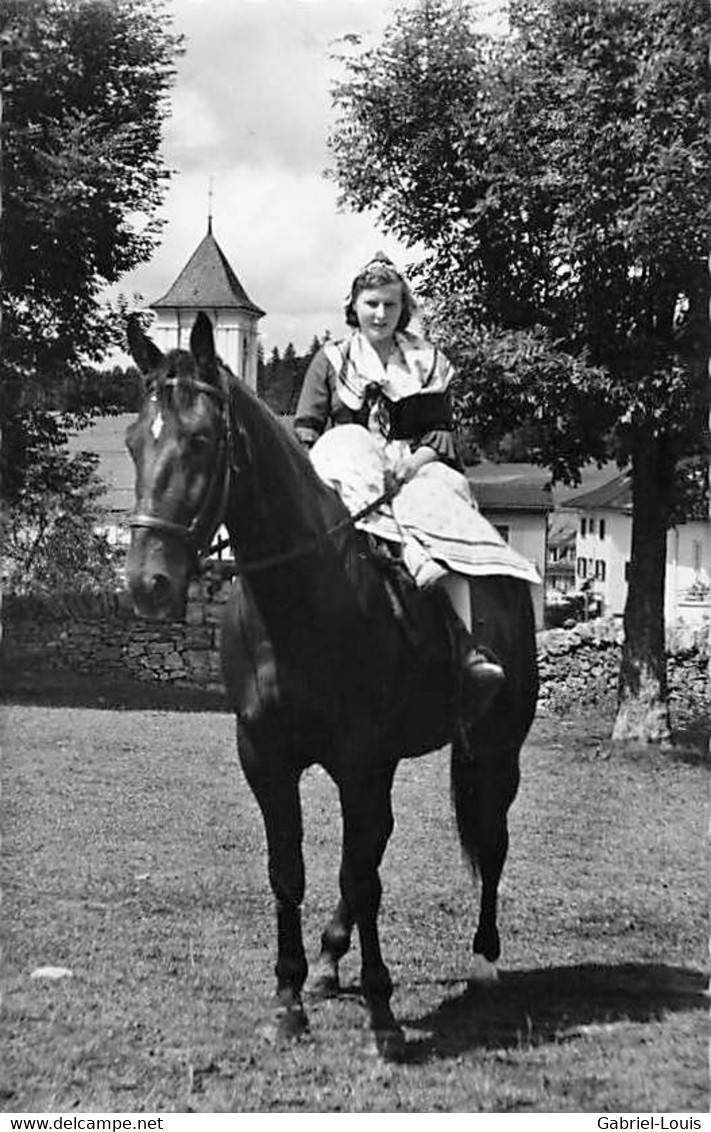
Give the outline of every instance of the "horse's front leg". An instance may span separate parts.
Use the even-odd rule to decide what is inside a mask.
[[[390,1006],[392,982],[381,952],[377,922],[382,892],[378,870],[394,824],[391,805],[391,794],[394,765],[371,773],[350,775],[341,781],[341,801],[344,825],[344,843],[340,882],[345,901],[355,917],[361,945],[361,983],[378,1052],[386,1059],[399,1059],[404,1051],[405,1041],[403,1032],[393,1016]]]
[[[321,950],[317,960],[312,966],[311,974],[312,978],[311,984],[314,995],[321,998],[336,996],[340,989],[339,967],[340,961],[349,950],[354,922],[354,915],[345,897],[341,895],[335,910],[322,934],[321,941]]]
[[[240,758],[245,774],[263,815],[268,849],[268,875],[276,903],[277,929],[277,958],[275,969],[277,980],[277,1023],[279,1035],[283,1037],[297,1037],[308,1029],[308,1021],[303,1007],[301,994],[308,970],[302,935],[301,910],[305,885],[302,845],[302,823],[299,790],[299,774],[288,767],[259,759],[249,738],[240,730],[238,743]]]
[[[341,890],[337,905],[321,936],[321,949],[318,957],[311,969],[313,995],[318,998],[335,997],[340,990],[339,966],[342,959],[350,949],[355,920],[355,916],[343,890],[343,863],[339,878]],[[335,784],[340,787],[338,778],[334,777]],[[342,847],[342,862],[345,849]]]

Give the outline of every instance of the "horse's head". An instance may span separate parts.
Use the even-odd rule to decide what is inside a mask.
[[[196,564],[198,552],[207,545],[223,519],[229,479],[229,422],[226,381],[216,357],[211,322],[200,312],[191,332],[190,351],[172,350],[164,356],[133,319],[129,323],[128,336],[131,353],[145,380],[145,396],[138,418],[127,430],[126,441],[135,466],[136,509],[131,519],[131,538],[127,564],[128,584],[137,612],[162,621],[184,615],[189,577]]]

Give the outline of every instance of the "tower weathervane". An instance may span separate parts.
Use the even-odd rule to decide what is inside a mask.
[[[214,189],[214,179],[213,175],[210,175],[208,185],[208,234],[212,234],[213,203]]]

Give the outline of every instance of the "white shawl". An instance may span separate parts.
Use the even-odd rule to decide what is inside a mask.
[[[327,357],[336,372],[336,386],[341,401],[349,408],[357,412],[362,406],[369,388],[376,386],[390,401],[395,402],[414,394],[445,391],[454,375],[454,369],[446,357],[434,346],[410,332],[395,333],[395,347],[385,366],[362,331],[355,331],[349,338],[341,342],[327,344],[324,348]]]

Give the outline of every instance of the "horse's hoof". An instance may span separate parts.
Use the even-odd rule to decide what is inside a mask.
[[[307,1033],[309,1029],[308,1018],[302,1006],[290,1006],[279,1010],[277,1016],[277,1038],[286,1041],[292,1041],[301,1037]]]
[[[277,995],[276,1026],[276,1034],[279,1039],[292,1040],[301,1036],[308,1031],[308,1020],[301,1001],[301,996],[291,988],[282,988]]]
[[[482,987],[490,987],[498,982],[499,978],[498,972],[495,964],[487,959],[479,953],[474,953],[473,960],[469,980],[470,985]]]
[[[310,988],[311,996],[317,1000],[333,998],[338,996],[340,992],[340,983],[337,964],[329,959],[320,958],[311,970]]]
[[[316,1000],[325,1000],[337,997],[340,993],[340,983],[337,975],[323,974],[312,980],[310,988],[312,998]]]
[[[400,1062],[405,1059],[406,1043],[404,1033],[400,1028],[381,1029],[373,1031],[376,1052],[379,1057],[388,1062]]]

